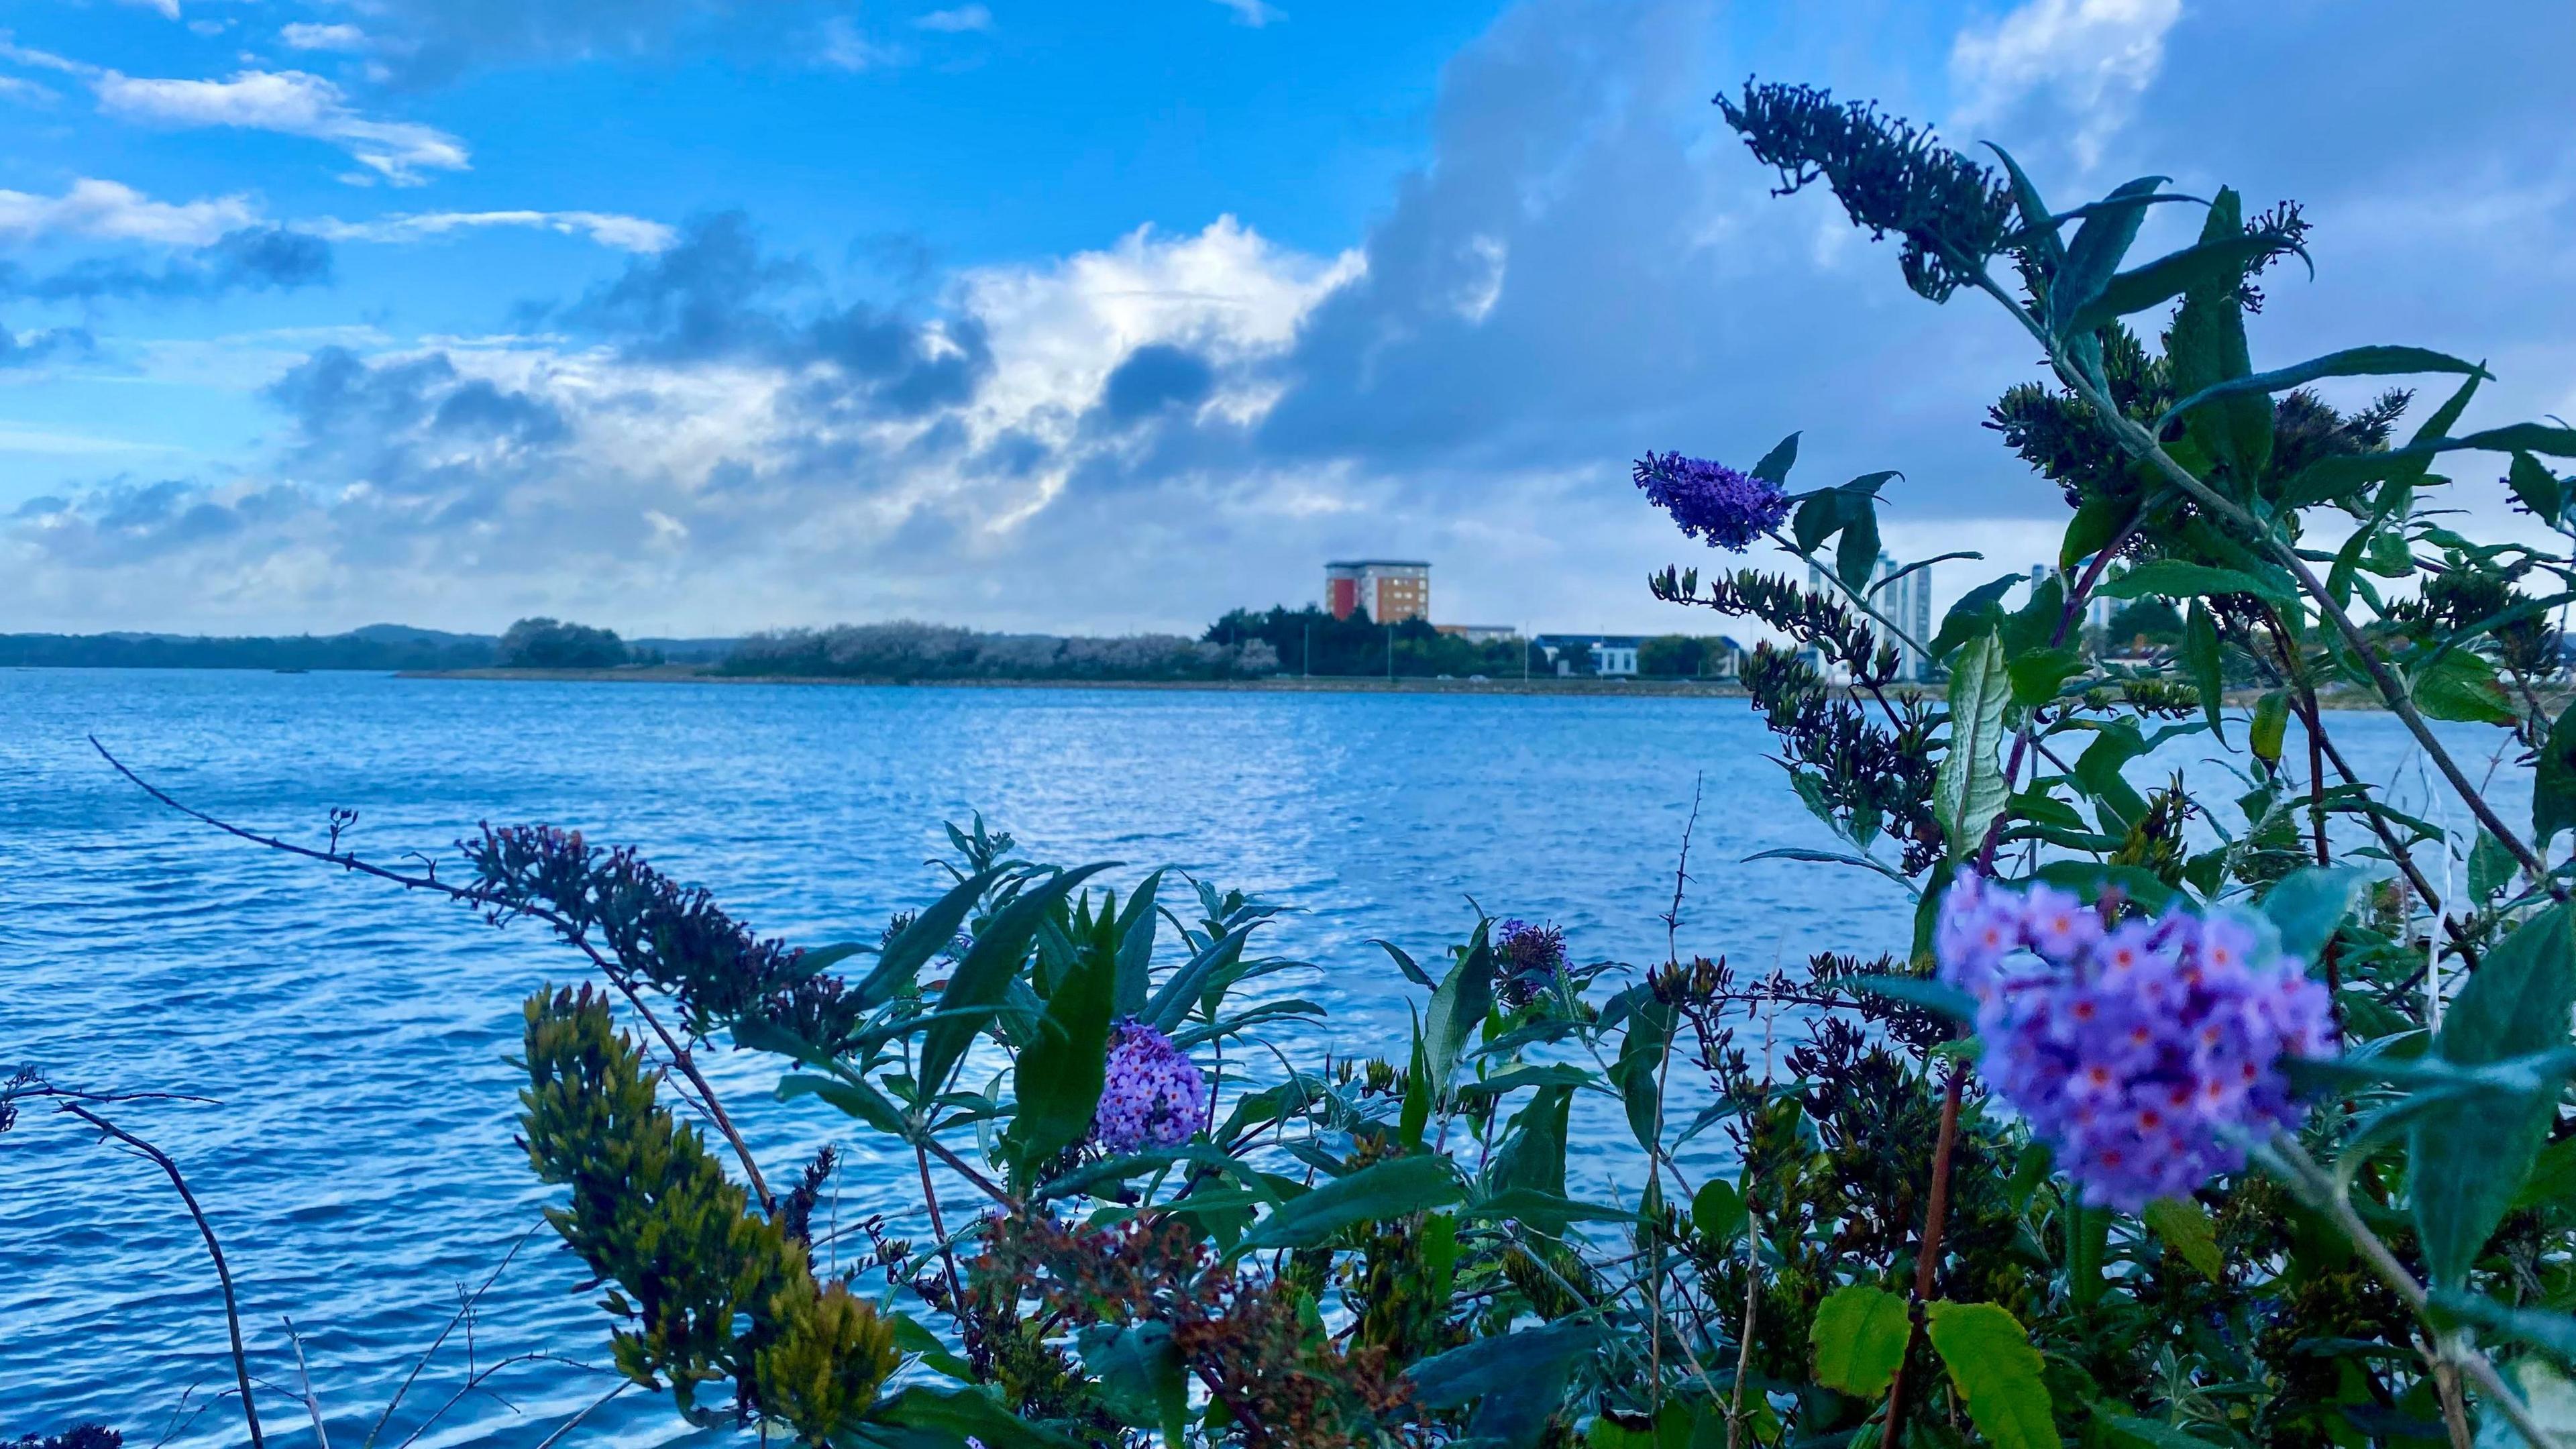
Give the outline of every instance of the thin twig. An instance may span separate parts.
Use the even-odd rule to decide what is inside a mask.
[[[450,1321],[417,1359],[410,1373],[380,1414],[360,1448],[371,1449],[384,1426],[438,1350],[464,1319],[468,1310],[491,1288],[501,1274],[534,1234],[549,1224],[541,1218],[519,1236],[480,1286],[462,1302]]]
[[[57,1109],[80,1118],[157,1164],[167,1175],[199,1229],[217,1271],[223,1297],[232,1354],[247,1427],[253,1449],[264,1449],[264,1438],[256,1411],[233,1283],[225,1257],[210,1224],[175,1162],[158,1148],[103,1118],[75,1100],[60,1100]]]
[[[307,1409],[314,1427],[318,1449],[329,1449],[327,1430],[321,1407],[313,1389],[308,1367],[300,1338],[290,1316],[281,1315],[297,1362],[302,1401]]]
[[[411,875],[369,862],[336,848],[320,851],[237,826],[181,802],[140,777],[91,734],[89,743],[115,770],[161,804],[177,812],[252,843],[400,885],[408,890],[424,890],[462,902],[546,921],[596,965],[660,1039],[683,1075],[696,1087],[702,1106],[733,1148],[764,1211],[775,1214],[778,1207],[750,1151],[688,1051],[649,1008],[624,971],[590,943],[578,925],[548,908],[502,897],[482,887],[461,887],[435,879],[435,874]]]

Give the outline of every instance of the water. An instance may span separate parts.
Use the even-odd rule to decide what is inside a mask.
[[[349,1448],[547,1200],[512,1143],[520,1001],[541,983],[581,980],[579,960],[526,924],[495,932],[463,911],[230,839],[151,804],[88,749],[89,732],[178,798],[223,817],[318,846],[331,807],[355,809],[362,854],[439,853],[478,822],[548,821],[634,844],[765,932],[803,943],[874,937],[888,915],[936,895],[942,822],[980,809],[1040,861],[1126,860],[1121,886],[1160,863],[1294,907],[1268,948],[1319,965],[1272,981],[1330,1010],[1286,1049],[1401,1055],[1410,989],[1368,939],[1384,935],[1430,961],[1486,910],[1558,921],[1579,957],[1661,961],[1678,843],[1703,790],[1678,948],[1764,968],[1825,947],[1872,952],[1902,945],[1909,907],[1893,884],[1853,870],[1742,858],[1777,845],[1829,846],[1765,757],[1771,740],[1740,700],[508,683],[210,672],[13,671],[0,685],[0,1063],[32,1061],[66,1086],[198,1094],[222,1104],[132,1103],[112,1115],[179,1161],[231,1260],[256,1371],[273,1387],[297,1382],[283,1319],[294,1319],[336,1444]],[[197,1231],[160,1174],[39,1105],[0,1141],[0,1438],[100,1419],[141,1445],[240,1443],[235,1406],[187,1415],[231,1382],[219,1294]],[[517,1363],[466,1395],[466,1328],[425,1369],[381,1443],[396,1444],[439,1411],[421,1442],[534,1446],[612,1382],[575,1362]],[[540,1232],[476,1304],[472,1367],[538,1350],[589,1366],[605,1362],[605,1326],[574,1260]],[[819,1143],[861,1137],[829,1110],[771,1102],[774,1066],[717,1051],[710,1070],[776,1182]],[[839,1187],[838,1220],[918,1224],[910,1163],[860,1154]],[[677,1425],[665,1402],[635,1393],[592,1415],[571,1442],[664,1441]],[[2336,735],[2367,775],[2414,779],[2403,734],[2384,716],[2348,715]],[[310,1442],[310,1423],[282,1387],[261,1388],[271,1435]]]

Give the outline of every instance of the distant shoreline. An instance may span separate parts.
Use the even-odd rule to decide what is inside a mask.
[[[1283,676],[1230,680],[1119,680],[960,678],[911,680],[801,675],[725,675],[688,664],[596,669],[549,669],[485,668],[398,671],[401,679],[528,682],[669,683],[728,685],[805,685],[835,687],[1255,692],[1260,693],[1400,693],[1454,695],[1541,695],[1749,700],[1748,692],[1732,682],[1646,678],[1552,677],[1470,679],[1358,676]],[[2322,692],[2318,702],[2323,709],[2342,711],[2385,710],[2381,701],[2361,690],[2333,689]],[[2234,708],[2252,708],[2264,690],[2229,689],[2224,702]],[[1922,691],[1938,699],[1945,691],[1935,685]]]
[[[693,666],[667,665],[583,670],[487,668],[397,671],[396,678],[416,680],[472,680],[476,681],[805,685],[890,688],[1080,689],[1294,693],[1411,693],[1473,695],[1537,695],[1648,696],[1743,700],[1748,694],[1735,684],[1692,680],[1547,677],[1472,679],[1354,676],[1284,676],[1229,680],[1113,680],[975,678],[901,680],[828,676],[716,674]]]

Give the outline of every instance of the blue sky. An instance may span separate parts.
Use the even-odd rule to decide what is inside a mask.
[[[2412,341],[2494,361],[2493,416],[2576,413],[2576,172],[2562,67],[2576,29],[2565,6],[2090,0],[1953,5],[1247,0],[892,5],[826,0],[20,0],[0,24],[0,629],[332,630],[383,619],[483,631],[544,611],[651,634],[904,617],[1045,630],[1194,629],[1228,606],[1311,599],[1323,557],[1369,552],[1433,558],[1440,617],[1550,627],[1675,628],[1641,588],[1646,569],[1693,556],[1627,484],[1627,460],[1650,447],[1743,459],[1804,428],[1809,483],[1900,467],[1888,537],[1900,555],[1977,545],[2008,567],[2048,551],[2055,499],[1979,426],[1985,401],[2030,371],[2029,349],[1983,309],[1923,304],[1821,195],[1779,201],[1706,102],[1747,75],[1816,81],[2021,154],[2061,205],[2145,171],[2307,204],[2319,278],[2280,286],[2254,337],[2259,363],[2361,342]],[[1987,574],[1945,569],[1945,595]]]

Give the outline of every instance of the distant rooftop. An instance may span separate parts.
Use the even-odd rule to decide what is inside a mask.
[[[1326,564],[1326,568],[1403,567],[1428,569],[1432,565],[1426,560],[1360,559],[1354,560],[1331,561]]]

